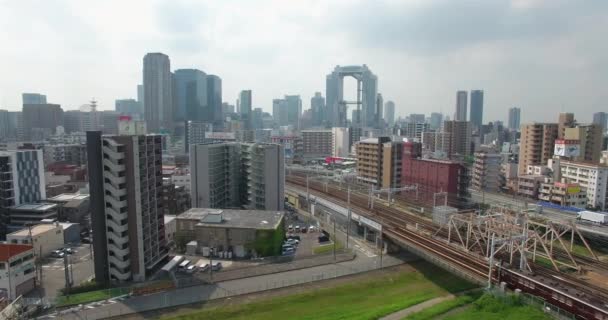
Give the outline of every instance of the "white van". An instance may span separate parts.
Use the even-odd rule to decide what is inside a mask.
[[[185,271],[188,266],[190,263],[190,261],[188,260],[183,260],[185,261],[181,262],[178,268],[181,271]]]

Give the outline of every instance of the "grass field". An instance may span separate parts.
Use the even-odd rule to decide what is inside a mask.
[[[549,320],[553,319],[538,308],[522,304],[517,298],[513,297],[502,298],[500,299],[489,294],[485,294],[475,301],[470,307],[459,313],[445,317],[444,320],[467,320],[472,319],[495,320]]]
[[[222,307],[203,309],[182,315],[163,317],[162,319],[184,320],[193,319],[224,319],[228,320],[243,319],[253,320],[282,319],[313,319],[317,320],[342,319],[376,319],[382,316],[448,293],[471,289],[474,285],[452,275],[428,263],[421,262],[413,264],[417,271],[392,272],[387,274],[380,274],[374,278],[354,283],[275,298],[262,300],[246,304],[240,304]]]
[[[405,320],[428,320],[435,319],[436,317],[446,313],[451,310],[472,303],[477,299],[483,294],[479,291],[475,291],[461,296],[456,297],[455,299],[449,300],[442,302],[418,312],[411,314],[403,319]]]
[[[316,254],[323,254],[331,252],[334,250],[334,246],[332,242],[331,244],[329,244],[318,246],[314,248],[313,249],[313,253]],[[336,251],[343,249],[343,245],[339,242],[336,242],[336,247],[335,245]]]
[[[76,305],[91,302],[103,300],[122,295],[129,293],[130,289],[128,288],[114,288],[110,289],[107,289],[92,291],[70,295],[61,296],[57,298],[57,307],[60,307],[72,305]]]

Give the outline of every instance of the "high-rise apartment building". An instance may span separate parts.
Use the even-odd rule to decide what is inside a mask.
[[[528,165],[544,165],[553,156],[555,140],[557,140],[559,128],[558,124],[552,123],[535,123],[531,124],[524,124],[521,128],[521,133],[519,157],[518,172],[519,175],[525,175]]]
[[[373,185],[377,188],[393,188],[401,186],[403,142],[391,141],[389,137],[381,137],[377,138],[370,138],[359,141],[355,145],[357,161],[357,179],[365,183]]]
[[[408,118],[408,122],[413,123],[425,123],[425,115],[423,114],[410,114]]]
[[[44,167],[42,150],[19,150],[17,151],[0,151],[0,238],[4,238],[6,231],[6,227],[10,218],[8,208],[23,204],[35,203],[46,198]]]
[[[438,130],[441,126],[443,121],[443,115],[444,114],[432,112],[434,113],[431,113],[430,118],[429,125],[430,123],[430,129],[434,130]]]
[[[2,141],[7,138],[11,136],[10,131],[10,122],[9,111],[7,110],[0,110],[0,141]]]
[[[472,125],[474,130],[478,131],[481,129],[483,122],[483,114],[484,94],[484,90],[471,90],[470,95],[470,121]]]
[[[174,125],[173,120],[174,111],[173,104],[173,85],[172,74],[170,70],[170,61],[168,56],[162,53],[149,53],[144,56],[143,61],[144,117],[149,131],[157,133],[163,130],[167,130],[172,131]]]
[[[284,126],[288,125],[288,121],[287,102],[285,99],[273,99],[273,113],[272,113],[275,123],[279,126]]]
[[[521,109],[516,107],[514,107],[509,109],[508,114],[508,126],[509,130],[515,131],[519,131],[520,129],[520,124],[521,126],[520,119]]]
[[[252,124],[251,126],[252,106],[252,90],[242,90],[239,95],[239,112],[241,116],[241,120],[243,121],[244,125],[244,130],[251,130]]]
[[[377,128],[384,128],[383,109],[384,105],[384,101],[383,97],[381,93],[378,93],[377,96],[376,100],[375,123],[374,127]]]
[[[607,129],[608,129],[608,114],[605,112],[597,112],[593,114],[593,123],[596,124],[601,125],[604,131]]]
[[[315,95],[311,99],[312,121],[312,126],[321,126],[326,119],[324,118],[326,114],[325,109],[325,99],[320,92],[315,92]]]
[[[64,121],[63,117],[64,113],[60,105],[56,104],[24,104],[22,113],[23,115],[24,135],[26,140],[40,140],[56,133],[57,126],[64,126]]]
[[[459,121],[467,121],[467,116],[468,92],[466,91],[458,91],[457,94],[456,105],[456,109],[454,117],[454,120]]]
[[[444,123],[443,132],[448,133],[450,138],[449,142],[449,146],[446,150],[449,158],[460,158],[465,157],[471,155],[471,138],[472,132],[471,123],[468,121],[445,121]]]
[[[300,130],[300,119],[302,111],[302,103],[301,99],[299,95],[285,95],[285,99],[287,107],[287,120],[288,124],[293,126],[296,130]]]
[[[23,93],[22,96],[22,100],[24,105],[27,104],[47,104],[47,99],[46,95],[41,94],[37,93]]]
[[[395,104],[394,102],[389,100],[385,103],[384,108],[384,117],[389,127],[393,126],[395,122]]]
[[[211,115],[210,117],[213,123],[216,128],[223,128],[223,120],[222,97],[222,81],[219,76],[210,74],[206,76],[207,88],[207,104]]]
[[[102,136],[100,131],[88,131],[87,136],[87,146],[91,215],[93,229],[94,265],[96,283],[135,281],[144,281],[168,254],[165,232],[162,196],[163,189],[162,164],[162,135],[130,135]]]
[[[345,127],[335,127],[331,129],[332,131],[332,137],[333,141],[332,146],[333,151],[332,156],[337,157],[348,157],[350,153],[350,137],[349,128]]]
[[[263,210],[283,210],[284,202],[284,152],[282,146],[275,144],[217,143],[192,145],[190,149],[192,208],[243,208]]]
[[[333,153],[333,135],[332,130],[326,129],[314,129],[309,130],[302,130],[303,155],[307,158],[314,158],[331,156]]]
[[[565,133],[566,128],[571,128],[575,126],[576,124],[573,113],[561,113],[559,114],[558,123],[558,134],[557,138],[560,139],[564,139]]]
[[[477,190],[483,191],[498,192],[502,186],[501,175],[500,173],[501,169],[501,162],[502,156],[498,154],[483,152],[478,152],[474,154],[475,160],[473,167],[472,182],[472,187]]]
[[[579,154],[573,160],[577,161],[595,163],[595,164],[599,163],[602,148],[603,138],[603,127],[598,124],[587,124],[585,125],[581,124],[574,127],[564,129],[564,140],[578,140],[578,144],[580,149]]]

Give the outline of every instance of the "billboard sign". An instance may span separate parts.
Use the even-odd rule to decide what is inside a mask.
[[[580,144],[579,140],[569,140],[559,139],[555,141],[554,154],[558,156],[569,157],[576,157],[580,155]]]

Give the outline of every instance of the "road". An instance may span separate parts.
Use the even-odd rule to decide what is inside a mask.
[[[526,203],[531,204],[535,203],[536,201],[529,199],[523,199],[515,197],[511,195],[499,194],[486,192],[484,193],[474,190],[470,190],[472,200],[480,203],[484,202],[488,204],[494,203],[497,204],[502,203],[518,208],[525,208]],[[563,211],[555,209],[543,207],[542,214],[539,214],[539,216],[567,223],[576,219],[576,214],[571,212]],[[608,227],[604,227],[577,223],[578,230],[585,232],[606,237],[608,237]]]

